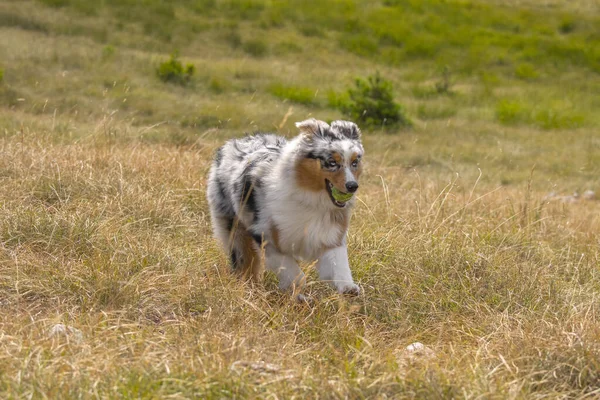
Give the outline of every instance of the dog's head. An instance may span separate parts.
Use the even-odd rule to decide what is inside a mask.
[[[345,207],[359,187],[359,180],[362,170],[362,158],[364,150],[360,140],[360,130],[356,124],[348,121],[335,121],[330,124],[314,119],[310,119],[296,123],[301,133],[301,144],[296,167],[296,174],[297,184],[303,188],[315,192],[327,192],[333,206],[341,208]]]

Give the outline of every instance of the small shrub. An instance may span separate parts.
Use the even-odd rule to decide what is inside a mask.
[[[188,84],[195,72],[195,66],[192,64],[186,64],[185,66],[179,61],[177,52],[171,55],[170,59],[160,64],[156,71],[157,75],[163,82],[174,83],[182,85]]]
[[[244,43],[242,47],[245,52],[253,56],[258,58],[263,57],[267,54],[268,50],[268,46],[263,40],[257,39],[253,39]]]
[[[297,103],[308,105],[315,104],[316,102],[314,95],[315,91],[311,89],[302,87],[290,86],[286,86],[277,82],[269,87],[269,92],[277,97]]]
[[[391,82],[381,77],[379,72],[365,80],[358,78],[356,79],[354,88],[348,90],[348,101],[341,104],[341,110],[353,119],[366,125],[373,126],[403,126],[407,127],[413,125],[410,121],[404,114],[400,105],[394,101]]]

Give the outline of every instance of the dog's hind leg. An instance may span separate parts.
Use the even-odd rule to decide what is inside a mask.
[[[242,223],[235,217],[220,215],[212,213],[212,222],[214,234],[220,242],[229,256],[232,269],[244,279],[253,279],[260,282],[262,274],[262,268],[261,261],[250,234]]]
[[[229,252],[230,244],[230,238],[231,232],[233,228],[234,222],[235,217],[217,214],[214,210],[211,213],[212,226],[214,235],[224,248]]]
[[[233,270],[237,273],[244,279],[251,279],[256,281],[260,281],[262,276],[262,265],[261,260],[252,236],[245,227],[239,220],[235,219],[229,235],[229,245],[228,249],[230,256]]]

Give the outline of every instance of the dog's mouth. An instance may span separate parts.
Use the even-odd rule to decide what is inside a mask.
[[[353,194],[349,193],[345,193],[337,190],[329,180],[325,179],[325,184],[326,190],[333,204],[337,207],[341,208],[345,207],[347,202],[352,198]]]

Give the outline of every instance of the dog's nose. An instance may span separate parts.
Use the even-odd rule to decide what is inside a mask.
[[[357,190],[359,186],[357,182],[353,181],[352,181],[345,183],[346,189],[349,191],[347,192],[353,193]]]

